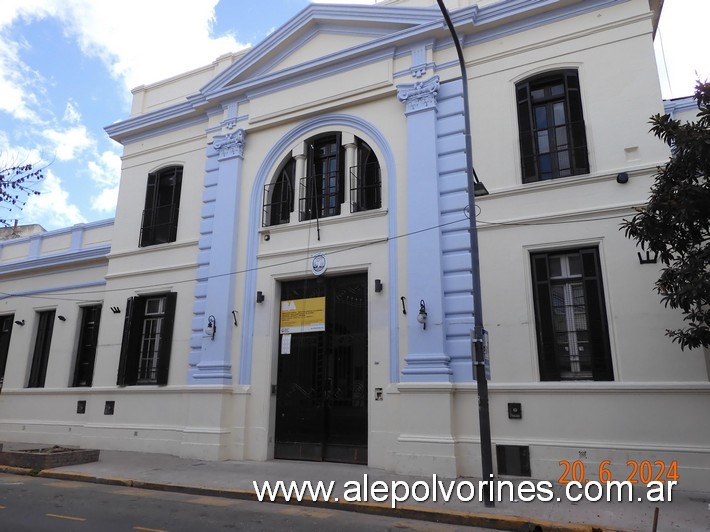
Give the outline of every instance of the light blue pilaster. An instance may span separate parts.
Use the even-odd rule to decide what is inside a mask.
[[[440,79],[436,76],[425,81],[397,86],[398,97],[406,106],[408,150],[407,201],[407,291],[406,295],[408,351],[402,373],[402,382],[452,382],[452,371],[449,364],[450,358],[445,351],[445,337],[442,274],[442,255],[440,233],[438,170],[437,165],[437,97]],[[427,315],[426,330],[417,320],[421,299],[425,302]]]
[[[232,384],[232,341],[235,330],[232,312],[235,308],[235,268],[238,245],[237,221],[245,135],[244,130],[240,129],[226,135],[219,135],[215,137],[208,153],[199,246],[197,283],[193,308],[193,319],[190,349],[188,383],[193,384]],[[216,331],[212,339],[203,332],[211,315],[215,317]]]

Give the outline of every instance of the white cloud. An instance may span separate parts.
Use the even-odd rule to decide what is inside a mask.
[[[88,168],[91,178],[97,183],[103,185],[114,186],[118,184],[120,178],[121,164],[121,160],[119,155],[112,151],[104,151],[96,160],[88,162]]]
[[[33,109],[38,103],[39,99],[35,91],[41,91],[42,81],[40,74],[30,68],[19,59],[19,52],[22,47],[20,43],[12,41],[0,27],[0,95],[0,111],[6,112],[16,119],[33,123],[37,123],[41,121]]]
[[[88,0],[1,0],[0,5],[0,32],[21,19],[30,21],[53,16],[62,22],[65,33],[76,41],[85,55],[100,58],[110,73],[128,89],[163,79],[203,65],[225,53],[242,49],[247,45],[238,42],[230,35],[213,38],[210,33],[214,18],[214,8],[219,0],[205,0],[181,3],[178,8],[173,0],[126,0],[119,2]],[[0,93],[4,94],[0,102],[0,109],[9,112],[21,120],[37,120],[32,108],[38,99],[31,88],[38,85],[31,81],[38,76],[19,60],[19,50],[24,44],[13,41],[5,30],[0,36]]]
[[[104,151],[98,160],[90,161],[88,167],[91,177],[101,188],[98,194],[92,197],[91,209],[103,214],[114,214],[118,196],[118,187],[120,179],[121,163],[120,157],[115,153],[111,151]]]
[[[125,0],[121,2],[74,0],[45,0],[48,4],[64,6],[61,11],[55,10],[66,25],[66,32],[74,37],[85,54],[102,60],[114,77],[123,80],[128,88],[157,81],[203,65],[222,54],[243,48],[245,44],[240,44],[230,35],[214,38],[209,34],[214,20],[214,9],[218,0],[203,0],[199,2],[184,2],[177,9],[174,0]]]
[[[77,106],[74,101],[69,101],[66,105],[63,117],[63,120],[69,123],[76,124],[82,123],[81,122],[82,117]]]
[[[86,222],[86,218],[81,213],[80,209],[75,205],[69,202],[69,195],[62,185],[61,179],[53,173],[50,168],[45,173],[45,178],[39,187],[40,195],[30,197],[24,207],[22,217],[25,223],[39,223],[46,229],[52,229],[64,227]]]
[[[44,131],[43,135],[51,144],[51,149],[57,160],[64,161],[68,161],[73,159],[83,152],[91,148],[95,144],[85,125],[79,125],[65,129],[48,129]]]
[[[117,184],[115,187],[105,188],[97,195],[92,198],[92,202],[91,209],[100,213],[114,215],[118,197],[119,188]]]

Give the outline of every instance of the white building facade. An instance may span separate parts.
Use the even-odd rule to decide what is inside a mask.
[[[221,57],[207,67],[134,91],[132,115],[106,131],[125,147],[116,219],[0,243],[0,308],[6,364],[0,402],[0,439],[167,453],[203,459],[270,460],[276,458],[354,462],[407,474],[481,475],[477,391],[472,376],[470,333],[473,311],[462,91],[456,52],[434,1],[401,0],[370,6],[311,5],[253,49]],[[699,490],[710,466],[710,426],[697,420],[710,408],[709,355],[703,350],[680,351],[663,333],[682,324],[682,315],[663,307],[652,288],[661,266],[622,235],[619,222],[645,203],[656,167],[667,162],[669,150],[648,132],[650,115],[664,112],[651,44],[660,2],[644,0],[448,2],[467,60],[474,166],[490,194],[476,199],[484,324],[490,335],[490,416],[496,473],[559,479],[563,461],[582,460],[593,473],[607,459],[616,478],[629,476],[627,461],[676,462],[682,487]]]

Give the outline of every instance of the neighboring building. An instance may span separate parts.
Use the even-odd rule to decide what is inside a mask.
[[[0,241],[15,239],[28,236],[39,233],[45,232],[45,230],[42,226],[37,224],[23,225],[18,225],[16,220],[15,223],[12,227],[0,227]]]
[[[167,453],[203,459],[271,460],[275,457],[354,462],[408,474],[480,475],[477,399],[469,340],[473,309],[460,72],[452,42],[434,0],[404,0],[369,6],[311,5],[257,46],[169,80],[135,89],[131,117],[106,129],[125,148],[116,219],[0,244],[0,313],[4,325],[0,355],[9,353],[0,403],[0,439]],[[663,334],[682,323],[682,315],[663,307],[652,287],[661,267],[622,234],[619,223],[646,201],[656,168],[666,162],[670,151],[648,132],[650,115],[664,111],[651,41],[662,3],[654,0],[464,1],[447,3],[466,46],[475,170],[491,194],[477,200],[484,323],[490,334],[490,413],[496,472],[557,480],[563,473],[560,461],[584,460],[592,472],[606,459],[616,478],[629,476],[628,460],[678,462],[681,487],[701,490],[710,461],[710,425],[701,421],[710,407],[709,366],[703,350],[682,351]],[[428,315],[424,326],[417,319],[422,303]]]

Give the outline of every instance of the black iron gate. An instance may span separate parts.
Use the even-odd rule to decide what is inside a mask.
[[[282,353],[282,342],[279,343],[276,417],[275,458],[358,463],[367,464],[367,364],[368,360],[367,307],[367,274],[315,278],[282,284],[281,301],[325,297],[325,331],[291,334],[290,353]]]

